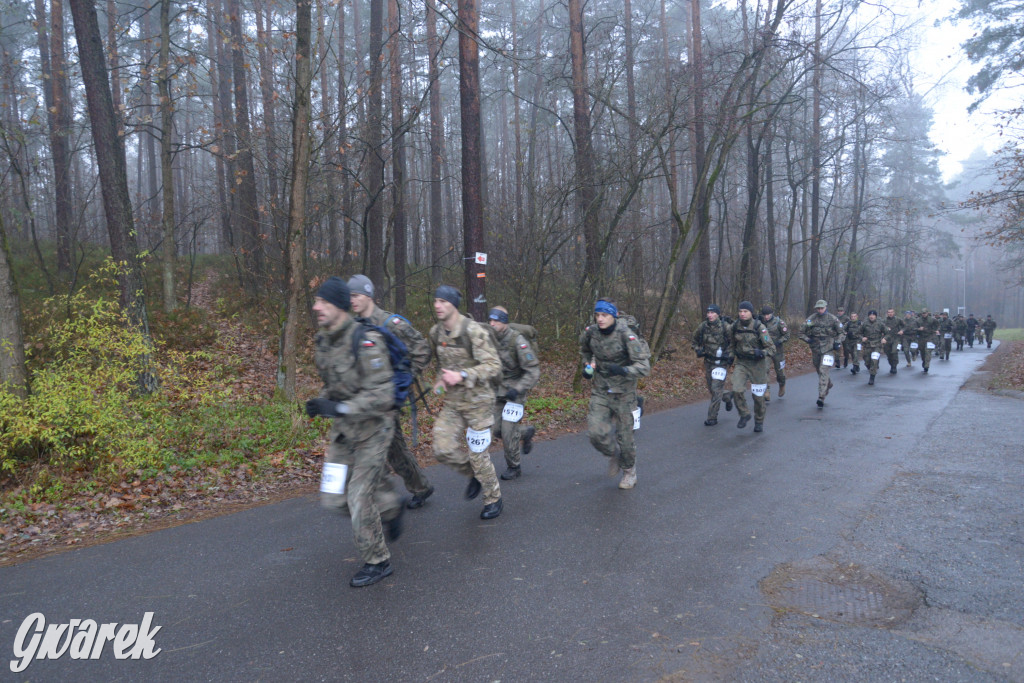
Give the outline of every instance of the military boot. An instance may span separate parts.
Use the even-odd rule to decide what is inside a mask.
[[[528,454],[532,451],[533,445],[533,438],[536,431],[534,426],[530,426],[523,432],[521,449],[523,454]]]
[[[501,480],[510,480],[518,478],[521,476],[521,466],[517,466],[513,467],[509,466],[500,476]]]
[[[779,383],[778,395],[780,398],[784,396],[785,392],[785,384],[786,383],[783,382]]]
[[[636,468],[634,464],[634,467],[622,470],[622,478],[619,483],[618,488],[625,490],[634,488],[637,482]]]
[[[869,379],[868,385],[874,385],[875,381],[875,375],[871,375]]]
[[[769,403],[771,399],[770,389],[766,389],[764,395],[764,399],[766,403]]]
[[[354,575],[350,582],[351,587],[362,587],[374,584],[386,577],[392,574],[393,571],[389,561],[385,560],[384,562],[376,564],[366,563],[361,570]]]

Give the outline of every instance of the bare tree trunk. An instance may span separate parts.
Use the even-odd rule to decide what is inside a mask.
[[[438,60],[440,48],[436,28],[437,9],[434,0],[426,0],[426,19],[428,50],[428,68],[430,120],[429,127],[430,162],[430,218],[431,266],[432,282],[439,283],[441,279],[441,261],[447,250],[442,212],[442,181],[443,115],[441,104]]]
[[[370,31],[369,35],[370,79],[368,90],[367,132],[366,137],[368,149],[367,178],[368,205],[364,222],[364,269],[378,288],[384,281],[383,211],[384,165],[382,142],[383,105],[382,100],[383,73],[382,62],[383,0],[370,0]]]
[[[595,166],[593,157],[592,134],[587,90],[582,0],[568,0],[574,124],[577,195],[577,209],[582,226],[586,253],[583,281],[590,284],[590,295],[596,294],[600,288],[603,274],[599,241],[596,190]]]
[[[12,267],[3,217],[0,212],[0,390],[8,391],[23,399],[28,393],[28,383],[24,349],[24,341],[20,300],[16,281]]]
[[[150,229],[155,229],[157,222],[156,216],[159,203],[158,192],[158,167],[156,145],[156,138],[152,130],[152,124],[140,127],[140,155],[145,144],[146,190],[142,192],[143,200],[140,204],[146,207],[142,216],[146,239],[150,236]],[[152,52],[148,46],[153,37],[154,8],[159,0],[150,0],[154,3],[149,6],[140,23],[140,29],[144,37],[141,48],[144,52],[141,58],[145,64],[145,74],[139,77],[142,94],[142,114],[151,122],[156,120],[152,97]]]
[[[219,148],[214,155],[220,220],[220,239],[222,247],[233,252],[234,242],[231,227],[231,208],[226,187],[227,182],[233,182],[233,166],[231,159],[234,153],[234,138],[230,123],[231,113],[225,113],[225,106],[230,107],[230,70],[226,67],[223,45],[215,19],[220,13],[220,0],[207,0],[207,48],[212,60],[210,67],[211,91],[213,102],[213,116],[216,138],[220,140]]]
[[[475,252],[485,252],[483,229],[483,204],[481,192],[482,142],[480,99],[479,57],[477,42],[479,14],[476,0],[459,0],[458,7],[461,127],[462,143],[462,197],[464,230],[465,286],[469,313],[477,320],[483,320],[486,311],[484,273],[483,267],[474,260]]]
[[[117,40],[117,32],[119,16],[116,0],[107,0],[107,51],[109,59],[109,63],[113,103],[118,116],[118,127],[120,131],[123,124],[123,106],[120,79],[119,56]]]
[[[694,161],[694,181],[700,184],[695,193],[697,202],[696,217],[698,269],[698,292],[702,311],[712,302],[711,258],[708,213],[708,200],[705,181],[705,153],[706,143],[704,126],[705,114],[704,110],[702,28],[700,5],[700,0],[691,0],[691,61],[693,72],[693,92],[692,96],[694,116],[692,145]]]
[[[395,280],[394,285],[394,305],[396,311],[403,312],[406,306],[407,235],[407,224],[405,200],[405,178],[406,166],[402,93],[401,34],[397,0],[388,0],[389,51],[390,65],[392,161],[394,265]]]
[[[340,189],[341,211],[342,255],[341,263],[343,270],[347,272],[351,257],[352,246],[351,241],[351,212],[349,182],[347,164],[348,135],[347,130],[348,102],[348,91],[346,77],[346,51],[345,0],[339,3],[337,26],[338,38],[338,105],[339,117],[337,151],[335,155],[336,173],[341,175]]]
[[[288,401],[295,401],[296,356],[298,324],[304,289],[303,263],[305,251],[306,189],[308,177],[311,144],[310,140],[311,28],[311,0],[296,0],[296,78],[292,128],[293,161],[290,200],[285,284],[287,295],[287,307],[285,324],[282,336],[281,353],[283,368],[279,364],[278,383]]]
[[[274,91],[274,71],[271,63],[268,32],[272,17],[270,7],[265,8],[260,0],[256,5],[257,49],[260,77],[259,82],[263,113],[263,134],[267,157],[267,185],[270,213],[275,238],[272,242],[275,246],[283,242],[284,225],[281,195],[279,185],[279,168],[280,164],[276,139],[277,130]],[[264,10],[266,14],[266,26],[264,22]]]
[[[769,260],[770,283],[771,299],[779,315],[786,314],[781,305],[777,245],[774,196],[773,153],[772,147],[773,133],[769,132],[765,144],[765,171],[764,175],[767,247]]]
[[[35,0],[37,20],[36,24],[43,79],[49,129],[50,149],[54,168],[55,212],[53,229],[57,237],[57,261],[58,277],[70,275],[71,269],[72,182],[72,156],[69,138],[72,117],[70,93],[64,47],[63,0],[51,0],[50,29],[48,43],[45,27],[45,8],[42,0]]]
[[[160,0],[160,19],[161,43],[158,67],[158,89],[160,101],[161,121],[161,158],[163,229],[163,262],[162,266],[163,304],[165,312],[172,312],[176,306],[174,272],[176,257],[174,191],[172,165],[173,107],[170,90],[170,68],[169,57],[170,35],[170,7],[172,0]]]
[[[513,149],[515,188],[515,213],[514,218],[516,228],[522,228],[524,204],[523,199],[523,174],[524,162],[522,148],[520,93],[520,59],[519,40],[520,36],[516,0],[511,0],[512,42],[513,108],[514,151]],[[522,233],[516,231],[517,235]]]
[[[249,276],[252,280],[254,291],[261,291],[264,278],[263,247],[260,237],[257,190],[253,154],[253,144],[250,125],[247,82],[245,67],[244,42],[241,25],[239,0],[229,0],[229,6],[232,41],[232,62],[235,108],[235,131],[238,143],[236,177],[236,209],[235,214],[244,249],[244,256]]]
[[[325,176],[328,208],[327,215],[327,236],[329,260],[332,265],[340,262],[340,250],[338,221],[340,193],[336,182],[338,173],[334,167],[337,160],[336,148],[340,145],[334,141],[332,133],[334,126],[327,60],[328,53],[325,33],[326,27],[326,1],[317,0],[317,52],[319,64],[321,112],[324,133],[323,144],[323,154],[326,161],[325,168],[326,172]]]
[[[112,255],[115,262],[119,264],[120,304],[131,322],[149,339],[148,321],[144,295],[144,286],[128,187],[125,153],[122,138],[118,136],[115,114],[97,16],[93,0],[70,0],[79,54],[79,59],[86,95]],[[147,368],[140,379],[143,390],[155,391],[157,381]]]
[[[816,0],[815,19],[815,41],[813,55],[814,62],[813,67],[812,87],[813,89],[811,151],[812,181],[811,200],[811,234],[809,248],[809,279],[806,294],[806,312],[809,313],[814,307],[815,299],[819,297],[818,288],[818,275],[821,228],[819,224],[820,218],[821,150],[821,73],[822,69],[821,58],[821,22],[822,0]]]

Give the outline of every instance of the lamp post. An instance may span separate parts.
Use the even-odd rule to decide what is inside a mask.
[[[966,315],[966,271],[965,267],[954,267],[953,269],[958,272],[964,272],[963,297],[963,306],[958,312],[963,315]]]

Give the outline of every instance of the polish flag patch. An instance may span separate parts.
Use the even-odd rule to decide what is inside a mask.
[[[376,343],[368,339],[362,342],[362,346],[365,347],[374,347]]]
[[[524,343],[520,345],[521,350],[522,349],[524,349],[528,348],[528,344]]]

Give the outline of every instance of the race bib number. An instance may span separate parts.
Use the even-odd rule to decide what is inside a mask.
[[[475,430],[468,428],[466,434],[466,438],[470,451],[474,453],[481,453],[487,450],[491,442],[491,429],[479,430]]]
[[[633,421],[633,431],[640,429],[640,424],[642,411],[640,407],[638,407],[632,411]]]
[[[727,373],[727,369],[722,367],[716,367],[711,372],[711,376],[713,380],[722,381],[726,380]]]
[[[880,352],[874,351],[876,352],[872,352],[870,356],[872,360],[879,360],[881,356]]]
[[[824,355],[822,358],[821,365],[824,367],[831,367],[835,365],[835,360],[833,356],[829,355]]]
[[[751,384],[751,391],[754,396],[760,397],[764,396],[768,386],[767,384]]]
[[[780,369],[784,369],[786,366],[786,362],[785,360],[781,360],[779,364]]]
[[[344,494],[346,482],[348,466],[344,464],[324,462],[324,464],[320,488],[321,492],[332,494]]]
[[[944,336],[945,339],[952,339],[952,334],[950,333],[945,333]]]
[[[935,343],[929,342],[926,343],[926,348],[930,350],[932,350],[936,348],[934,344]]]
[[[856,350],[859,351],[864,350],[862,349],[862,345],[861,343],[857,343],[856,346]]]
[[[502,412],[502,419],[509,422],[518,423],[522,418],[524,414],[524,406],[521,404],[510,402],[506,402]]]
[[[918,343],[916,342],[911,342],[910,347],[911,350],[917,350],[919,347]]]

